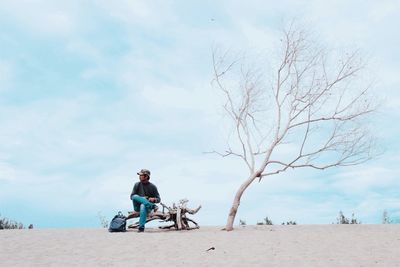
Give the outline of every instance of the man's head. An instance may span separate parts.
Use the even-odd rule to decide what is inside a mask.
[[[145,169],[142,169],[136,174],[139,175],[139,178],[141,182],[148,182],[150,178],[150,174],[151,174],[149,170]]]

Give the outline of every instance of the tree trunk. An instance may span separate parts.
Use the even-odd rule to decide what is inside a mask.
[[[256,172],[252,174],[242,183],[242,184],[236,193],[233,202],[228,216],[226,225],[224,229],[227,231],[232,231],[234,222],[237,212],[238,208],[240,204],[240,200],[244,192],[248,187],[255,179],[255,178],[260,176],[260,172]]]

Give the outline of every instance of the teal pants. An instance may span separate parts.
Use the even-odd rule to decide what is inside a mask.
[[[131,199],[133,203],[133,207],[135,211],[140,213],[139,226],[139,228],[144,229],[148,212],[149,212],[157,206],[153,203],[149,201],[144,197],[142,197],[138,195],[133,195],[132,194]]]

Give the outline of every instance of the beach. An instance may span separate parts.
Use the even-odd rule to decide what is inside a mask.
[[[161,230],[157,228],[148,228],[143,234],[132,230],[122,233],[110,233],[105,229],[42,229],[4,230],[0,231],[0,266],[400,266],[400,225],[264,225],[237,227],[231,232],[222,231],[220,227],[203,227],[199,229],[187,231]]]

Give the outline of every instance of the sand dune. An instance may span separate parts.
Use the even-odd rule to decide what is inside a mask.
[[[0,231],[0,266],[166,266],[311,266],[400,266],[400,225],[299,225],[295,226],[253,226],[239,227],[232,232],[221,231],[219,227],[204,227],[198,230],[184,231],[169,231],[150,228],[144,234],[133,231],[122,233],[108,233],[106,229],[58,229],[4,230]]]

